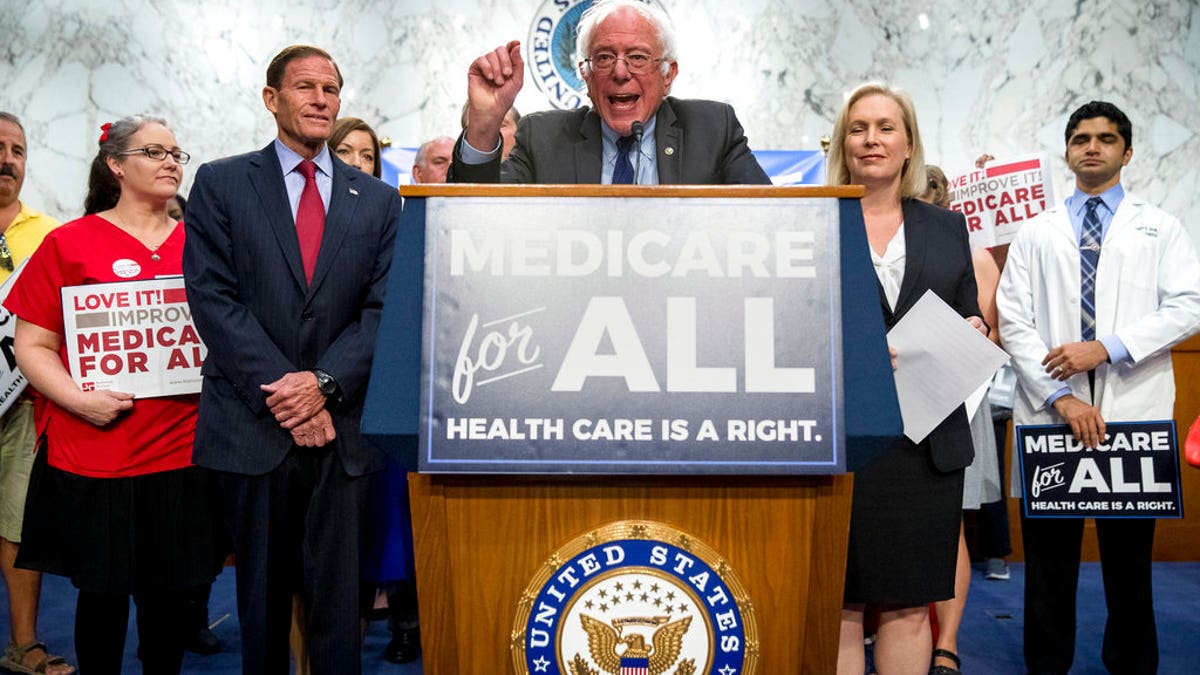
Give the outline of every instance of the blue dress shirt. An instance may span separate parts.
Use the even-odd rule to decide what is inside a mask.
[[[285,145],[280,139],[276,138],[274,144],[284,178],[290,206],[294,222],[306,180],[303,174],[296,170],[298,166],[304,158]],[[326,214],[328,214],[332,187],[332,159],[327,144],[312,160],[318,169],[315,173],[316,182]]]

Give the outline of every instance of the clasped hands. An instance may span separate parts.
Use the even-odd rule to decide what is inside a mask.
[[[326,397],[318,389],[316,375],[310,371],[288,372],[273,383],[260,385],[261,390],[268,394],[266,404],[282,428],[290,432],[296,445],[304,447],[321,447],[334,440],[337,436],[329,413],[325,408]]]
[[[1063,381],[1078,373],[1091,371],[1110,357],[1107,350],[1099,340],[1069,343],[1051,349],[1041,363],[1054,380]],[[1095,448],[1106,439],[1105,424],[1098,408],[1083,401],[1069,393],[1055,400],[1053,406],[1071,428],[1075,438],[1087,447]]]

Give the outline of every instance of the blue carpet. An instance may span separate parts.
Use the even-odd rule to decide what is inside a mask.
[[[223,646],[222,652],[212,656],[203,656],[186,653],[183,673],[225,675],[241,672],[240,641],[236,609],[235,574],[232,568],[226,568],[214,584],[209,605],[209,621]],[[39,638],[48,644],[52,652],[66,657],[70,663],[76,663],[73,641],[73,621],[76,592],[67,579],[45,574],[39,619]],[[390,664],[383,657],[383,651],[391,637],[385,620],[370,623],[363,649],[363,674],[422,675],[421,660],[405,665]],[[141,673],[140,665],[136,658],[137,636],[135,622],[135,610],[131,609],[130,624],[128,629],[123,670],[127,673]],[[0,635],[8,637],[7,588],[0,584],[0,608]]]
[[[1014,564],[1008,581],[986,581],[978,568],[974,573],[958,642],[966,675],[1016,675],[1024,672],[1022,653],[1022,619],[1023,565]],[[1165,675],[1199,673],[1196,636],[1200,634],[1200,563],[1156,563],[1154,567],[1154,590],[1161,657],[1159,672]],[[188,653],[184,665],[184,673],[232,674],[240,672],[240,642],[237,626],[233,570],[228,568],[215,582],[209,609],[211,622],[225,649],[218,655],[206,657]],[[1082,566],[1078,593],[1079,621],[1075,665],[1071,675],[1103,675],[1106,671],[1099,658],[1105,613],[1099,563],[1089,563]],[[74,588],[64,578],[45,576],[39,624],[40,637],[56,652],[74,662],[73,633]],[[382,652],[390,637],[384,621],[371,623],[364,647],[364,674],[420,675],[423,671],[420,661],[398,666],[383,660]],[[136,632],[131,618],[126,648],[126,672],[140,672],[135,656]],[[4,610],[0,612],[0,635],[8,635],[7,590],[0,584],[0,597]]]

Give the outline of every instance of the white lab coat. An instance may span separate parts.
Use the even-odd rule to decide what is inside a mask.
[[[1102,243],[1095,293],[1097,338],[1116,333],[1129,351],[1130,360],[1115,364],[1102,363],[1097,367],[1095,401],[1105,422],[1162,420],[1172,418],[1175,387],[1169,348],[1200,330],[1200,266],[1192,240],[1177,219],[1127,191]],[[1012,242],[999,287],[997,301],[1002,345],[1011,356],[1017,375],[1014,424],[1060,424],[1065,422],[1045,400],[1064,385],[1046,373],[1041,362],[1051,348],[1080,340],[1080,266],[1079,245],[1064,206],[1059,206],[1026,223]],[[1091,400],[1087,373],[1077,373],[1066,382],[1074,395],[1085,402]],[[1012,496],[1020,496],[1020,478],[1012,482]],[[1013,448],[1013,465],[1020,461]]]

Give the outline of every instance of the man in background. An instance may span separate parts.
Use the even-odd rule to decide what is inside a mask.
[[[506,160],[515,144],[517,127],[521,117],[519,110],[513,105],[505,115],[500,129],[501,141],[501,161]],[[469,101],[463,104],[460,121],[462,131],[468,128]]]
[[[0,667],[19,672],[44,672],[54,675],[71,674],[76,670],[59,657],[52,657],[36,637],[36,626],[42,579],[41,572],[14,568],[21,538],[26,493],[35,452],[35,431],[32,399],[23,393],[0,418],[0,565],[8,590],[11,634],[10,644],[0,661]],[[37,249],[45,235],[60,223],[26,205],[19,199],[25,175],[27,146],[24,130],[17,116],[0,111],[0,283],[6,282],[16,268]],[[4,365],[6,375],[16,369],[15,359],[10,358]],[[10,318],[7,311],[3,311],[5,323]]]
[[[413,182],[418,184],[429,183],[446,183],[448,170],[451,162],[451,156],[455,142],[453,138],[442,136],[423,143],[419,148],[414,160],[412,171]]]

